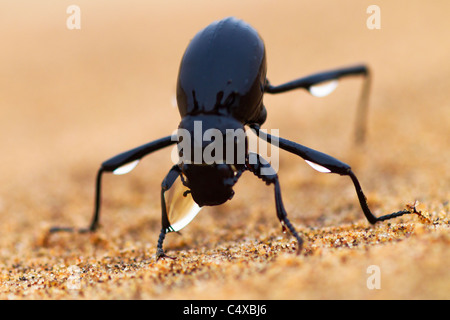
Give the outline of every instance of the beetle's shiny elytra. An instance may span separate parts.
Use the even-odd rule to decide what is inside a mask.
[[[271,85],[266,76],[267,68],[264,42],[253,27],[241,20],[231,17],[212,23],[197,33],[188,46],[181,60],[177,83],[177,101],[181,119],[179,128],[193,134],[195,122],[201,121],[203,133],[213,128],[225,137],[227,130],[237,130],[249,127],[262,139],[270,143],[277,142],[279,148],[300,156],[312,167],[320,172],[349,176],[354,185],[363,213],[371,224],[414,212],[415,209],[404,210],[378,217],[373,216],[369,208],[359,182],[350,166],[328,155],[283,138],[275,137],[260,130],[260,126],[265,122],[267,114],[263,101],[264,93],[275,94],[296,89],[305,89],[315,96],[325,96],[335,89],[339,78],[351,76],[362,76],[365,80],[358,108],[356,138],[360,144],[364,138],[368,95],[370,87],[370,76],[368,68],[364,65],[359,65],[322,72],[301,78],[276,86]],[[234,193],[233,188],[244,171],[250,171],[269,185],[274,185],[276,210],[277,216],[283,228],[288,229],[298,242],[297,253],[302,249],[302,239],[287,217],[282,200],[279,179],[269,162],[258,154],[250,152],[245,146],[245,161],[230,161],[226,156],[213,163],[182,161],[172,166],[162,183],[161,190],[162,226],[157,245],[156,258],[166,257],[163,248],[163,242],[167,233],[179,230],[188,224],[197,214],[202,206],[220,205],[233,197]],[[179,137],[170,135],[117,155],[102,163],[97,175],[94,217],[89,227],[85,229],[64,228],[58,227],[52,228],[50,232],[65,231],[94,231],[98,229],[101,197],[101,179],[104,172],[123,174],[132,170],[141,158],[153,152],[169,146],[177,142]],[[202,141],[199,146],[192,142],[192,148],[208,148],[208,142]],[[165,192],[170,191],[167,203]]]
[[[181,61],[177,84],[177,101],[181,117],[201,115],[214,115],[229,116],[243,124],[256,123],[261,124],[265,121],[266,113],[263,104],[263,96],[266,83],[266,57],[264,44],[257,31],[243,21],[231,17],[213,23],[202,30],[192,39],[185,52]]]

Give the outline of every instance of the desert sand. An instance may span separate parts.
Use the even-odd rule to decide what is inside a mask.
[[[450,235],[449,231],[450,197],[450,39],[450,1],[376,1],[380,9],[380,29],[367,28],[369,2],[361,1],[76,1],[80,9],[80,30],[67,28],[69,1],[6,1],[0,3],[0,113],[1,184],[0,189],[0,299],[450,299]],[[277,84],[320,71],[361,63],[368,64],[373,74],[366,142],[362,147],[353,144],[356,107],[363,80],[357,77],[342,80],[334,93],[319,99],[301,90],[264,97],[269,116],[263,128],[279,130],[281,136],[329,154],[351,165],[362,185],[373,213],[378,216],[403,209],[416,202],[421,215],[408,215],[372,226],[364,219],[350,178],[315,172],[302,159],[280,150],[279,174],[284,203],[290,219],[305,241],[301,255],[295,255],[297,243],[289,234],[283,234],[275,212],[273,190],[250,173],[244,173],[235,188],[236,196],[224,205],[205,208],[180,234],[168,234],[164,245],[168,255],[178,258],[155,261],[156,245],[160,227],[160,183],[172,165],[170,148],[145,157],[134,171],[125,176],[104,175],[101,227],[95,234],[58,233],[48,237],[48,230],[54,226],[87,227],[93,214],[95,176],[101,162],[121,152],[172,133],[181,121],[174,102],[177,73],[183,51],[196,32],[215,20],[232,15],[251,23],[265,41],[270,82]]]

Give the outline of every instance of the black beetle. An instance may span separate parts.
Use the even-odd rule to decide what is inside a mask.
[[[318,85],[328,84],[325,88],[325,95],[334,89],[336,79],[343,77],[358,75],[363,76],[365,80],[358,110],[356,137],[359,142],[363,141],[370,77],[369,70],[364,64],[318,73],[276,86],[271,85],[266,77],[266,57],[264,44],[256,30],[242,20],[230,17],[211,24],[196,34],[186,49],[180,65],[177,84],[177,101],[181,119],[179,128],[195,137],[195,123],[200,123],[202,136],[210,129],[214,129],[225,138],[230,130],[243,130],[248,125],[260,138],[270,143],[276,143],[278,147],[301,157],[317,171],[349,176],[354,184],[361,208],[368,221],[373,224],[377,222],[408,214],[412,210],[405,210],[378,217],[371,213],[358,180],[348,165],[330,156],[291,141],[270,135],[260,130],[260,126],[265,122],[267,114],[263,101],[264,93],[276,94],[299,88],[305,89],[314,95],[321,95]],[[183,151],[179,149],[180,161],[172,167],[162,183],[161,197],[162,213],[162,227],[157,246],[157,258],[166,257],[162,247],[166,233],[180,230],[194,218],[201,206],[222,204],[231,198],[234,193],[232,188],[244,171],[249,170],[269,185],[274,184],[277,217],[285,231],[286,227],[298,241],[298,253],[302,246],[302,239],[288,219],[283,205],[278,177],[275,171],[271,169],[270,163],[257,154],[248,151],[247,139],[231,139],[232,148],[237,149],[239,144],[243,145],[244,154],[243,161],[237,161],[236,153],[230,160],[224,153],[220,161],[208,163],[201,159],[197,162],[192,155],[185,155],[186,151],[205,150],[211,142],[199,141],[194,138]],[[80,232],[95,231],[99,224],[101,178],[104,171],[119,174],[130,172],[140,159],[153,152],[176,143],[182,144],[179,134],[173,134],[122,153],[102,163],[97,175],[96,185],[95,212],[90,226],[86,229],[76,229]],[[50,231],[73,231],[73,228],[54,227]],[[166,203],[165,192],[172,190],[172,199]],[[181,183],[173,185],[178,178]]]

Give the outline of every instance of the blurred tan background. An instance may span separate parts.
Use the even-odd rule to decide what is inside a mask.
[[[38,274],[42,280],[31,293],[20,286],[19,278],[39,267],[69,266],[88,264],[97,272],[102,272],[102,258],[120,252],[129,259],[138,251],[145,267],[132,269],[144,278],[153,289],[135,288],[127,290],[116,288],[114,282],[84,284],[85,292],[80,298],[177,298],[187,291],[195,298],[449,298],[448,251],[448,223],[450,192],[450,75],[450,1],[396,1],[199,1],[7,1],[0,3],[0,164],[0,267],[2,272],[0,298],[65,298],[74,296],[62,290],[55,293],[50,289],[64,283],[63,277],[49,283],[45,270]],[[275,253],[257,265],[241,256],[250,272],[247,289],[238,290],[232,285],[240,282],[239,264],[228,261],[230,274],[204,275],[209,269],[203,263],[194,274],[194,280],[173,277],[152,262],[160,224],[159,185],[171,166],[169,149],[145,158],[132,174],[121,177],[105,176],[100,238],[60,234],[44,245],[41,240],[51,225],[85,226],[91,219],[95,174],[101,162],[118,153],[171,133],[179,123],[178,109],[173,105],[178,67],[184,50],[195,33],[213,21],[231,15],[243,19],[257,29],[266,44],[269,81],[277,84],[316,72],[357,63],[367,63],[373,72],[373,84],[370,102],[367,144],[357,149],[352,143],[356,106],[362,82],[357,78],[346,79],[329,97],[317,99],[302,91],[264,97],[269,119],[264,127],[279,129],[282,136],[334,156],[352,165],[376,215],[399,210],[416,199],[437,224],[423,224],[415,217],[407,217],[391,223],[405,223],[407,231],[398,233],[386,244],[369,242],[365,250],[332,248],[314,257]],[[191,258],[208,256],[208,249],[220,256],[220,247],[239,248],[241,243],[270,240],[290,243],[291,239],[281,234],[270,189],[250,174],[245,174],[235,189],[236,195],[233,201],[220,207],[204,209],[181,236],[169,235],[165,244],[169,253],[185,252]],[[342,226],[351,233],[353,221],[363,230],[368,227],[360,210],[352,185],[347,178],[318,174],[295,156],[281,152],[280,177],[285,205],[292,222],[304,233]],[[372,263],[381,263],[385,281],[381,290],[371,291],[365,287],[365,268]],[[366,27],[367,7],[375,3],[381,8],[381,30],[371,30]],[[81,8],[81,30],[68,30],[66,8],[73,3]],[[282,279],[286,288],[262,289],[260,283]],[[165,261],[159,264],[182,272],[177,262]],[[403,273],[417,260],[429,263]],[[350,254],[352,263],[341,262],[340,254]],[[399,266],[394,263],[403,253],[405,262]],[[162,275],[157,282],[148,273],[158,273]],[[175,279],[181,283],[174,289],[168,285]],[[324,281],[324,273],[332,280]]]

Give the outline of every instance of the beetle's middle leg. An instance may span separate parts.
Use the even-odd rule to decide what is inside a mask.
[[[277,216],[281,223],[283,230],[288,229],[291,233],[296,239],[298,243],[297,253],[301,252],[303,241],[299,235],[294,227],[289,220],[283,204],[280,185],[277,173],[266,160],[256,153],[250,152],[247,159],[247,168],[268,185],[273,184],[274,186],[275,197],[276,207]]]
[[[69,232],[76,232],[83,233],[97,231],[99,225],[101,198],[101,185],[103,173],[110,172],[118,174],[116,170],[120,168],[134,163],[134,165],[127,170],[119,174],[122,174],[131,171],[140,159],[149,154],[176,143],[176,139],[172,136],[167,136],[162,138],[161,138],[119,154],[103,162],[97,174],[95,189],[95,200],[94,213],[90,225],[86,228],[62,227],[53,227],[48,231],[51,233],[62,232],[60,231]]]
[[[415,213],[415,208],[410,210],[404,210],[385,215],[378,217],[374,216],[368,206],[367,201],[360,184],[356,176],[349,165],[333,157],[326,154],[304,146],[300,144],[278,137],[276,137],[259,130],[259,125],[251,125],[251,128],[256,131],[257,136],[270,143],[276,143],[281,148],[301,157],[316,170],[326,173],[335,173],[341,175],[345,175],[350,177],[354,185],[362,211],[367,219],[371,224],[401,216],[407,214]]]

